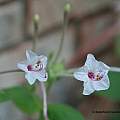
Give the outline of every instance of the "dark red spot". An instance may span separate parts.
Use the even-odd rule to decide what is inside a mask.
[[[28,71],[31,71],[32,70],[32,66],[30,65],[27,66]]]
[[[45,78],[47,78],[46,74],[45,73]]]
[[[93,80],[95,77],[94,73],[92,72],[88,72],[88,77]]]

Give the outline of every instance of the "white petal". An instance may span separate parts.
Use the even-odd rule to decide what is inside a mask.
[[[92,82],[90,80],[86,82],[84,82],[84,86],[83,95],[89,95],[95,91],[93,87]]]
[[[101,69],[109,71],[110,69],[110,67],[102,62],[100,60],[99,63],[99,68],[101,68]]]
[[[39,81],[47,81],[48,77],[48,75],[46,71],[45,70],[41,70],[43,71],[38,72],[36,76]]]
[[[39,57],[39,58],[43,65],[43,68],[45,68],[47,64],[47,57],[43,55],[42,55],[40,56]]]
[[[25,74],[25,78],[27,79],[29,84],[32,85],[33,85],[36,80],[35,76],[31,73],[33,72],[30,72]]]
[[[107,90],[109,88],[110,84],[109,79],[107,75],[106,75],[99,81],[93,81],[93,85],[95,90],[98,91],[103,90]]]
[[[22,62],[17,64],[17,67],[22,70],[26,72],[28,71],[27,66],[27,62],[25,61]]]
[[[75,79],[82,81],[87,81],[88,79],[88,71],[86,66],[84,66],[80,68],[75,72],[74,72],[73,76],[74,74]]]
[[[28,61],[30,61],[37,57],[37,54],[33,52],[30,50],[26,50],[26,56]]]
[[[94,69],[95,71],[98,65],[98,62],[92,54],[88,54],[87,57],[85,64],[85,66],[87,66],[89,70],[93,71],[94,73]]]

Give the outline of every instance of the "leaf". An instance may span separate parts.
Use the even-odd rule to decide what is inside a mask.
[[[113,114],[112,112],[110,115],[110,120],[119,120],[120,118],[120,113],[118,109],[118,113]]]
[[[106,91],[102,91],[98,92],[98,95],[104,96],[112,100],[119,101],[120,99],[120,93],[119,95],[120,87],[120,73],[114,72],[109,72],[110,86],[111,87],[107,90]]]
[[[48,73],[49,77],[47,81],[47,89],[49,89],[55,81],[59,80],[57,75],[61,72],[63,72],[65,70],[64,65],[63,63],[57,63],[55,64],[50,67],[48,67]]]
[[[67,105],[59,104],[50,104],[48,107],[48,114],[49,120],[84,120],[83,117],[80,112],[79,112],[73,108]],[[43,117],[43,115],[41,119],[40,117],[40,120],[44,120]]]
[[[48,66],[53,62],[54,54],[53,50],[52,53],[51,51],[48,55]]]
[[[39,112],[41,108],[41,102],[39,98],[35,95],[29,91],[24,87],[20,86],[16,86],[18,87],[9,88],[4,90],[3,89],[0,95],[0,98],[1,102],[8,100],[12,100],[16,105],[16,106],[24,112],[28,114],[33,114],[31,113]]]
[[[0,93],[0,102],[4,102],[9,100],[9,96],[6,94],[7,93],[3,91],[5,90],[1,90]]]
[[[115,51],[120,58],[120,36],[117,36],[115,42]]]
[[[53,70],[57,73],[58,73],[64,70],[64,64],[62,63],[58,63],[53,66]]]

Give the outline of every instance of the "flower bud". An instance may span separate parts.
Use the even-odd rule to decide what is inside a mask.
[[[38,28],[39,24],[38,26],[40,18],[38,14],[35,14],[33,18],[33,22],[35,31],[38,31]]]
[[[38,14],[35,14],[33,18],[33,22],[38,23],[40,18]]]
[[[72,7],[70,3],[66,3],[64,7],[64,12],[69,13],[70,12]]]

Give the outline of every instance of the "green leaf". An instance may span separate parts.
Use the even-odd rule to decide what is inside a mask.
[[[112,100],[119,101],[120,99],[120,93],[119,95],[120,87],[120,73],[114,72],[109,72],[110,86],[110,88],[108,90],[96,92],[98,93],[98,95],[104,96]]]
[[[48,67],[50,65],[53,60],[54,56],[54,52],[53,51],[49,53],[48,56]]]
[[[110,116],[110,120],[119,120],[120,118],[120,114],[118,109],[118,113],[111,113]]]
[[[115,42],[115,51],[120,58],[120,36],[117,36]]]
[[[0,102],[4,102],[9,100],[9,96],[6,94],[7,93],[3,91],[5,90],[1,90],[0,93]]]
[[[39,98],[35,95],[29,91],[24,87],[20,86],[16,86],[18,87],[9,88],[4,90],[3,89],[0,95],[0,99],[2,103],[3,101],[8,100],[12,100],[16,105],[16,106],[24,112],[28,114],[33,114],[31,113],[39,112],[41,108],[41,102]]]
[[[49,77],[47,81],[47,89],[49,89],[55,81],[59,80],[57,75],[61,72],[63,72],[65,70],[64,65],[63,63],[57,63],[55,64],[50,67],[48,67],[48,73]]]
[[[48,107],[48,114],[49,120],[84,120],[83,117],[80,112],[79,112],[73,108],[67,105],[59,104],[50,104]],[[42,118],[44,117],[40,118],[40,120],[45,120]]]
[[[64,70],[64,64],[62,63],[58,63],[53,66],[53,71],[57,73],[58,73]]]

